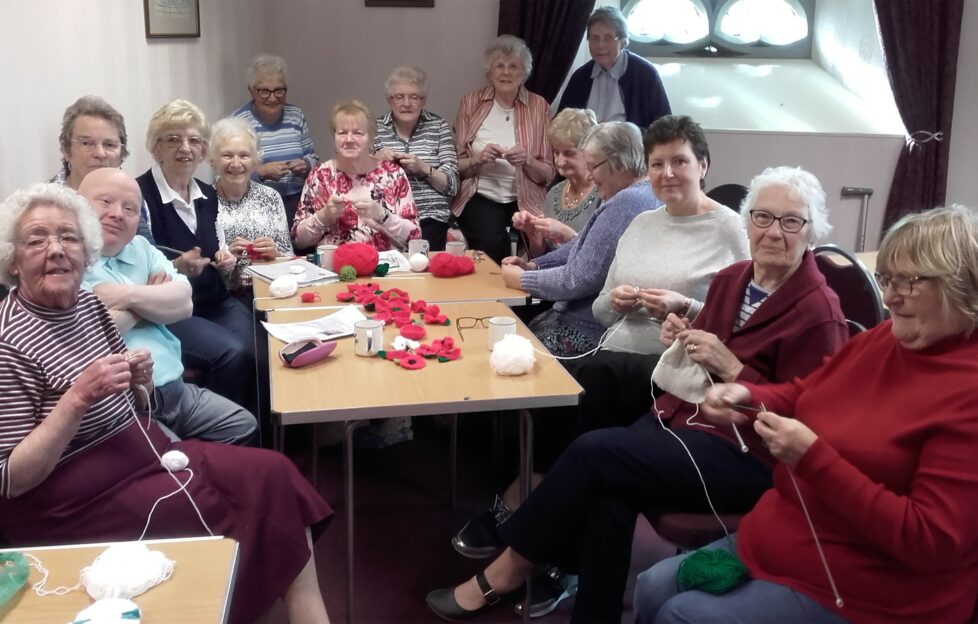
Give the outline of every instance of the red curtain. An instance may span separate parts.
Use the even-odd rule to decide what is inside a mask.
[[[945,199],[960,29],[964,0],[874,0],[887,70],[896,103],[911,140],[901,153],[894,175],[884,217],[884,231],[903,215],[943,205]]]
[[[553,101],[567,76],[585,32],[587,21],[594,7],[595,0],[500,0],[498,34],[509,34],[518,36],[525,40],[533,55],[533,70],[526,84],[527,89],[542,96],[549,102]]]

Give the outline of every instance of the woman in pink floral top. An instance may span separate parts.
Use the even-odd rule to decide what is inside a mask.
[[[363,103],[354,100],[335,105],[331,120],[337,157],[315,167],[306,179],[291,233],[297,248],[312,247],[322,243],[364,242],[372,244],[379,250],[406,249],[408,240],[421,237],[417,213],[408,178],[396,162],[376,160],[369,152],[376,130],[376,118]]]

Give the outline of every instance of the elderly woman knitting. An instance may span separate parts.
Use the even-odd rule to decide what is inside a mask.
[[[736,621],[827,622],[970,622],[978,584],[978,469],[973,457],[978,439],[978,249],[978,214],[970,208],[950,207],[909,215],[896,223],[885,236],[878,255],[876,276],[892,319],[860,335],[824,365],[808,375],[776,385],[742,382],[723,384],[709,390],[703,408],[705,419],[721,429],[753,430],[776,460],[773,486],[742,521],[737,536],[705,547],[735,552],[749,574],[748,580],[723,596],[677,589],[678,557],[661,562],[638,579],[635,604],[640,622]]]
[[[100,542],[208,534],[229,535],[240,542],[241,563],[238,567],[229,620],[256,621],[282,596],[292,621],[327,621],[311,549],[312,539],[324,530],[332,511],[286,458],[274,452],[195,440],[173,443],[154,421],[136,417],[134,405],[152,379],[153,364],[146,350],[127,351],[110,315],[94,294],[79,289],[85,268],[100,257],[101,227],[87,202],[70,189],[54,185],[40,185],[15,193],[0,206],[0,280],[15,287],[0,305],[0,314],[5,320],[0,329],[0,534],[15,544]],[[160,454],[177,449],[189,458],[189,469],[170,473],[160,464]],[[158,507],[148,523],[153,504],[179,487],[174,479],[185,482],[189,497],[177,496]]]
[[[580,436],[566,450],[533,493],[497,530],[508,548],[479,575],[455,588],[433,592],[428,599],[432,610],[458,615],[485,609],[498,595],[515,589],[529,575],[533,563],[547,562],[579,575],[580,583],[571,620],[578,622],[620,622],[636,516],[640,513],[658,514],[672,511],[707,512],[712,506],[722,513],[746,512],[770,486],[773,457],[748,428],[712,427],[696,416],[706,384],[738,380],[787,381],[810,372],[845,343],[848,333],[837,299],[815,265],[809,244],[829,231],[824,209],[824,193],[814,176],[802,170],[783,167],[767,170],[754,179],[744,208],[752,259],[736,263],[718,273],[695,320],[686,313],[669,312],[661,336],[681,364],[660,363],[654,374],[666,392],[653,403],[654,414],[645,414],[630,426],[599,429]],[[750,453],[742,453],[737,433],[746,440]],[[709,485],[709,499],[704,496],[701,478]]]

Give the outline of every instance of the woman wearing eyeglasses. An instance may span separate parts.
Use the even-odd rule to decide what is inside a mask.
[[[594,11],[587,22],[587,42],[592,59],[572,74],[559,105],[559,110],[566,108],[587,108],[594,111],[599,122],[614,121],[629,121],[644,129],[660,117],[671,114],[671,109],[664,87],[654,66],[643,58],[625,49],[628,44],[628,29],[626,20],[618,8],[603,5]]]
[[[431,251],[445,250],[451,202],[459,187],[458,159],[451,129],[442,117],[425,109],[427,93],[427,79],[424,70],[410,66],[402,66],[394,69],[386,80],[385,86],[390,112],[378,119],[378,125],[372,148],[377,158],[397,162],[408,177],[417,209],[422,238],[428,241]]]
[[[167,326],[180,339],[184,363],[187,367],[206,371],[208,377],[202,385],[257,414],[253,380],[255,372],[254,323],[250,310],[241,302],[230,296],[223,277],[235,268],[236,259],[230,252],[220,249],[217,232],[218,198],[213,186],[194,178],[194,173],[205,157],[210,137],[210,129],[201,110],[189,101],[177,99],[161,107],[150,120],[145,144],[157,163],[137,179],[150,219],[156,244],[178,255],[172,260],[178,271],[188,277],[193,290],[193,317]]]
[[[978,440],[978,216],[973,209],[956,206],[907,215],[887,232],[878,255],[879,282],[892,319],[854,337],[849,345],[811,374],[776,385],[740,382],[720,385],[708,392],[702,413],[720,429],[755,430],[777,460],[773,485],[741,523],[735,541],[714,543],[706,548],[734,551],[749,572],[749,580],[729,593],[716,596],[697,591],[677,592],[676,571],[680,558],[666,559],[638,578],[635,602],[639,622],[971,622],[978,581],[978,468],[973,456]]]
[[[259,54],[254,59],[247,73],[247,87],[252,100],[242,106],[231,115],[244,119],[252,125],[259,138],[261,156],[263,163],[257,170],[260,181],[278,192],[283,199],[289,227],[292,225],[305,179],[310,170],[319,163],[304,114],[298,106],[286,103],[287,91],[287,65],[283,58],[268,54]]]

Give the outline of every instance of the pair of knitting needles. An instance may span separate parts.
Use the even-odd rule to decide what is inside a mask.
[[[758,413],[762,411],[766,411],[766,409],[762,403],[759,409],[751,406],[729,402],[726,402],[729,407],[739,410],[748,411]],[[731,426],[740,445],[740,449],[743,453],[747,453],[749,450],[738,429],[736,423],[731,423]]]

